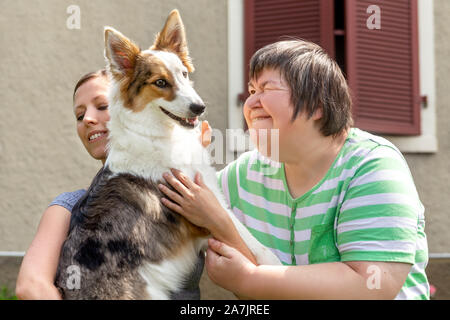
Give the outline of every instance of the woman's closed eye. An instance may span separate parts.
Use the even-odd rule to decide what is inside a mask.
[[[257,88],[253,87],[249,87],[248,91],[250,95],[253,95],[259,93],[264,93],[265,90],[272,90],[266,85],[262,86],[264,87],[259,87]]]
[[[97,110],[102,111],[106,111],[108,108],[109,107],[108,104],[102,104],[98,106],[97,105]],[[77,114],[76,117],[77,121],[82,121],[84,118],[85,113],[79,113],[81,114]]]

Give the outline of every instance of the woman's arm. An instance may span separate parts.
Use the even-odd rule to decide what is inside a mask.
[[[54,285],[54,281],[62,245],[66,238],[69,229],[71,213],[62,206],[54,205],[47,208],[42,217],[36,234],[22,262],[16,285],[16,294],[19,299],[41,299],[46,300],[61,299],[60,293]]]
[[[393,299],[399,293],[411,267],[411,264],[388,262],[364,261],[337,262],[297,266],[270,266],[266,265],[256,266],[249,261],[239,252],[223,243],[210,239],[206,262],[206,266],[209,276],[215,283],[236,294],[254,299]]]
[[[393,299],[399,293],[412,265],[401,263],[376,262],[364,261],[355,261],[350,263],[344,262],[337,262],[299,266],[257,266],[251,277],[247,278],[246,285],[240,293],[256,299],[356,299]],[[366,272],[379,269],[378,273]],[[379,286],[375,285],[379,280]]]

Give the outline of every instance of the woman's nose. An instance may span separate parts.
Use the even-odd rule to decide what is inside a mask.
[[[259,95],[257,94],[251,94],[246,100],[244,104],[247,107],[251,109],[256,107],[260,106],[259,97]]]
[[[83,121],[86,125],[90,125],[98,123],[97,116],[97,111],[95,108],[91,109],[89,107],[87,111],[86,109],[86,112],[84,116]]]

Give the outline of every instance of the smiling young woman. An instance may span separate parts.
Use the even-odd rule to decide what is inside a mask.
[[[72,207],[85,192],[84,188],[76,191],[62,193],[53,200],[43,214],[36,234],[22,262],[16,285],[16,294],[19,299],[38,299],[42,300],[53,299],[60,300],[61,296],[54,284],[54,280],[59,259],[61,247],[68,234]],[[109,119],[107,96],[109,82],[105,69],[85,74],[77,83],[73,93],[73,108],[75,116],[78,136],[88,152],[93,158],[104,163],[107,155],[107,129],[106,124]]]

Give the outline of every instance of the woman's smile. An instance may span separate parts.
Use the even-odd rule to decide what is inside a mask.
[[[252,127],[262,125],[267,125],[269,120],[271,121],[272,120],[270,116],[259,116],[261,117],[256,117],[251,119],[252,125]]]
[[[93,143],[97,142],[102,139],[107,137],[107,131],[97,131],[99,130],[91,132],[88,136],[88,141],[89,143]]]

